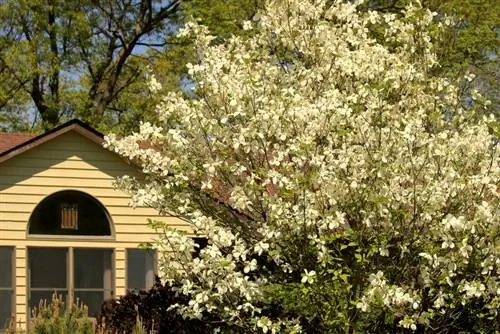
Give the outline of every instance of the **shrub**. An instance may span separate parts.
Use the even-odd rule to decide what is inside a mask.
[[[106,333],[114,334],[123,333],[133,333],[136,327],[139,319],[142,323],[142,326],[147,333],[156,333],[160,334],[171,333],[181,334],[182,333],[204,333],[211,332],[211,324],[218,320],[214,318],[205,317],[201,319],[185,319],[177,313],[178,312],[170,307],[176,304],[186,305],[188,302],[188,298],[176,292],[173,285],[163,284],[157,276],[154,286],[148,291],[142,290],[137,292],[131,291],[117,299],[106,301],[102,304],[101,312],[98,316],[98,325],[100,330]]]
[[[48,305],[46,299],[39,302],[39,307],[33,309],[33,318],[31,326],[34,333],[39,334],[91,334],[95,333],[92,322],[88,317],[87,308],[85,305],[79,303],[71,305],[69,308],[65,308],[65,305],[60,296],[54,294],[50,303]]]
[[[5,327],[0,327],[0,333],[5,334],[24,334],[26,333],[25,330],[24,331],[20,325],[18,329],[17,326],[17,324],[12,320],[14,319],[10,319],[4,326]]]

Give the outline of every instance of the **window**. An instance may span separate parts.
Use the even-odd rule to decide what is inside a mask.
[[[8,325],[11,319],[14,312],[14,289],[13,284],[14,268],[14,263],[13,259],[14,255],[14,247],[5,247],[1,246],[0,249],[0,331]]]
[[[208,245],[208,239],[204,237],[194,237],[193,240],[197,246],[195,246],[194,252],[191,254],[192,258],[198,258],[200,255],[201,250],[207,247]]]
[[[81,301],[88,306],[89,314],[92,315],[99,312],[103,301],[109,299],[113,296],[112,281],[112,251],[103,249],[74,249],[74,299]]]
[[[45,300],[50,301],[54,293],[61,295],[62,299],[66,302],[68,298],[68,288],[67,279],[68,263],[67,259],[69,251],[65,248],[28,248],[29,266],[29,274],[28,278],[29,290],[29,303],[30,309],[38,308],[41,301]]]
[[[155,251],[143,249],[127,249],[127,290],[148,290],[153,286],[155,277],[156,257]]]
[[[95,198],[83,192],[71,190],[57,192],[48,196],[39,203],[31,215],[29,223],[29,234],[40,235],[60,235],[111,236],[111,224],[109,215],[103,205]]]
[[[113,297],[113,278],[112,261],[113,251],[109,249],[57,248],[38,248],[32,247],[28,249],[29,265],[29,305],[31,309],[39,306],[40,301],[46,300],[50,301],[54,293],[61,295],[65,303],[69,304],[78,301],[88,306],[89,316],[95,316],[100,310],[102,301]]]

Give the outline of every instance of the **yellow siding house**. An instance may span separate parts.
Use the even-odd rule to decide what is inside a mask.
[[[134,167],[115,154],[102,147],[103,135],[79,120],[73,120],[41,135],[0,134],[0,329],[12,319],[24,327],[29,319],[32,308],[37,306],[41,299],[50,299],[55,290],[69,302],[79,300],[88,305],[90,315],[99,311],[101,302],[111,297],[124,294],[127,290],[148,288],[153,282],[155,270],[155,256],[152,252],[138,248],[138,244],[149,241],[156,236],[146,225],[148,218],[159,218],[155,210],[145,207],[129,207],[130,195],[113,188],[113,180],[118,176],[136,174]],[[160,217],[172,225],[189,228],[187,223],[173,217]]]

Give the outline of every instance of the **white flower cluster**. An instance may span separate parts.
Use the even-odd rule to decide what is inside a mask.
[[[180,308],[187,315],[202,317],[205,312],[214,312],[228,322],[253,332],[300,331],[296,318],[271,319],[260,312],[270,284],[297,283],[309,287],[343,279],[355,293],[349,303],[365,313],[378,307],[400,315],[399,326],[413,329],[430,321],[431,315],[455,304],[481,299],[494,314],[500,308],[499,199],[499,153],[491,130],[496,124],[494,117],[474,118],[474,109],[464,110],[459,103],[459,90],[453,82],[431,75],[436,62],[428,29],[434,15],[416,6],[407,8],[403,17],[371,11],[360,12],[352,1],[270,0],[257,22],[244,22],[244,28],[254,30],[249,38],[233,37],[224,44],[214,43],[205,28],[190,23],[181,34],[194,34],[200,62],[187,66],[194,85],[191,96],[169,92],[157,107],[158,122],[142,124],[139,132],[124,138],[108,135],[108,147],[142,167],[145,180],[121,179],[119,185],[133,194],[134,203],[145,204],[190,221],[197,233],[207,237],[208,245],[195,260],[190,257],[194,246],[188,236],[158,223],[151,224],[162,233],[154,245],[162,251],[162,270],[166,277],[178,279],[183,283],[182,292],[192,297],[188,306]],[[341,266],[343,274],[333,275]],[[150,86],[158,91],[156,80]],[[478,102],[473,108],[484,107]]]

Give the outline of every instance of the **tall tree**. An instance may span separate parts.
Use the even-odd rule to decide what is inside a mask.
[[[188,85],[186,64],[197,59],[191,38],[175,38],[176,30],[190,17],[209,27],[218,43],[234,35],[247,35],[240,24],[244,20],[258,20],[257,12],[262,6],[263,0],[246,0],[134,1],[85,1],[81,0],[59,1],[19,1],[7,0],[0,5],[0,12],[3,26],[0,41],[0,122],[22,125],[20,120],[39,115],[47,128],[63,118],[78,116],[105,130],[117,125],[124,131],[134,128],[139,121],[150,118],[154,101],[136,97],[150,96],[147,87],[143,84],[149,71],[155,72],[164,90],[184,90]],[[439,70],[454,78],[468,71],[475,75],[475,80],[463,82],[463,89],[477,89],[490,99],[498,113],[499,99],[498,37],[500,3],[493,0],[425,0],[422,5],[439,14],[433,19],[444,22],[446,15],[452,23],[444,32],[445,38],[436,47],[441,66]],[[383,12],[399,13],[410,0],[372,0],[366,2],[366,8]],[[32,42],[28,42],[26,34],[30,36]]]
[[[499,182],[500,162],[497,137],[490,132],[499,126],[493,117],[475,118],[474,114],[487,108],[487,103],[476,95],[477,103],[464,107],[458,83],[436,70],[438,56],[432,42],[433,14],[415,5],[398,16],[389,13],[361,10],[352,1],[270,0],[258,23],[246,22],[244,27],[256,31],[248,38],[233,38],[218,44],[205,28],[192,23],[181,33],[193,36],[198,61],[187,66],[190,79],[195,83],[193,97],[171,92],[162,97],[156,122],[143,124],[139,132],[124,137],[109,135],[108,147],[139,164],[147,175],[146,179],[121,178],[120,185],[132,194],[135,203],[149,205],[169,215],[175,214],[193,223],[193,227],[209,240],[197,259],[189,257],[195,246],[190,236],[159,221],[151,224],[161,233],[154,246],[161,250],[163,275],[183,282],[179,292],[191,297],[189,304],[179,308],[186,315],[202,318],[208,313],[215,313],[236,332],[331,333],[395,333],[416,331],[420,333],[493,332],[500,327],[500,248]],[[145,140],[151,144],[147,149],[138,145]]]
[[[194,46],[194,39],[187,36],[177,37],[178,28],[183,26],[188,21],[194,20],[207,27],[212,35],[216,37],[213,43],[220,43],[234,36],[245,36],[249,33],[243,29],[242,25],[243,21],[257,19],[257,14],[263,5],[263,0],[191,0],[180,2],[178,10],[173,21],[174,25],[167,43],[164,48],[150,51],[155,60],[151,66],[154,71],[158,80],[162,83],[164,91],[183,91],[189,83],[186,79],[187,77],[187,71],[186,64],[197,60],[197,51]]]
[[[462,82],[462,88],[468,90],[477,89],[494,103],[493,112],[499,112],[500,102],[498,93],[500,89],[498,85],[500,73],[497,55],[499,51],[500,41],[497,36],[500,25],[500,2],[493,0],[426,0],[421,2],[423,7],[435,12],[434,22],[448,25],[440,31],[442,35],[434,41],[440,67],[435,69],[453,78],[458,78],[468,71],[476,77],[471,81]],[[181,26],[185,20],[191,18],[206,26],[219,42],[234,35],[238,36],[247,35],[240,24],[244,20],[258,19],[257,11],[263,7],[263,0],[246,1],[242,0],[192,0],[180,3],[180,10],[176,18],[176,24]],[[162,52],[155,53],[157,60],[154,67],[158,69],[158,78],[167,90],[176,89],[186,83],[182,79],[186,77],[187,70],[185,64],[197,58],[191,39],[174,37]],[[415,1],[411,0],[367,0],[361,8],[400,15],[405,6]]]
[[[97,126],[115,123],[127,109],[119,102],[122,95],[144,75],[144,65],[134,57],[137,53],[144,53],[144,48],[163,44],[162,33],[169,19],[177,11],[178,1],[120,0],[71,0],[67,1],[59,0],[5,0],[0,6],[0,108],[29,100],[45,128],[55,126],[64,117],[77,115]]]

